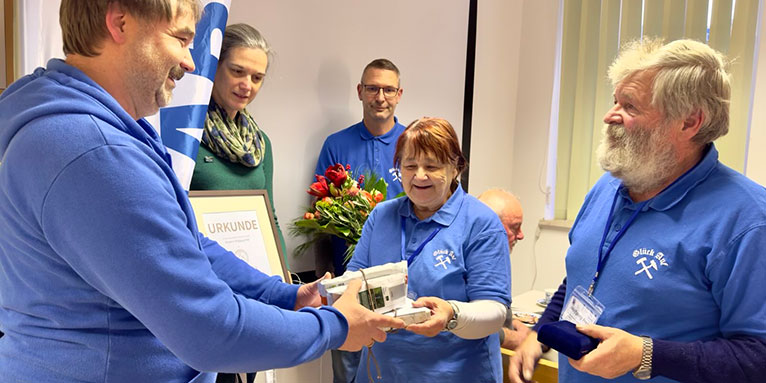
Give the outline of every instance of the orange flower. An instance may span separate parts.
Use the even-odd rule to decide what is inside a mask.
[[[369,202],[373,202],[374,200],[374,199],[371,194],[367,191],[366,190],[362,190],[361,192],[363,197]]]

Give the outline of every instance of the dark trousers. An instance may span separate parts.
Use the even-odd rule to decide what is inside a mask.
[[[331,350],[333,373],[333,383],[355,383],[355,380],[361,357],[362,351],[353,352],[337,350]]]
[[[253,383],[255,379],[256,373],[247,373],[247,382],[242,382],[238,374],[222,373],[218,373],[216,383]]]

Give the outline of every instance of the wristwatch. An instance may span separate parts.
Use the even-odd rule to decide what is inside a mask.
[[[641,362],[638,368],[633,371],[633,376],[640,380],[647,380],[651,378],[652,368],[653,340],[649,337],[645,336],[641,336],[643,342],[642,347],[642,353]]]
[[[450,331],[454,330],[457,326],[458,325],[459,309],[453,302],[449,301],[448,302],[452,308],[453,312],[451,319],[449,319],[445,325],[445,331]]]

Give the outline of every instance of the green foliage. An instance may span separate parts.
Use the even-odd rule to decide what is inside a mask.
[[[310,248],[324,234],[334,235],[344,240],[348,245],[344,258],[346,262],[351,258],[356,244],[361,236],[363,226],[369,214],[379,202],[385,200],[387,184],[382,177],[377,177],[373,174],[364,177],[365,181],[361,189],[350,171],[346,170],[347,177],[338,188],[328,180],[327,196],[317,197],[312,206],[308,207],[304,216],[293,221],[289,229],[290,236],[303,236],[308,239],[295,249],[295,255],[300,255]]]

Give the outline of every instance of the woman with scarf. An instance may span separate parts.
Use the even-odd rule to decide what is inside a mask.
[[[246,24],[228,25],[225,31],[202,138],[191,183],[190,190],[232,190],[265,189],[273,208],[273,158],[271,142],[266,134],[260,129],[245,107],[253,101],[264,81],[272,52],[268,43],[256,29]],[[219,374],[217,383],[234,383],[239,381],[239,375],[231,374]],[[277,228],[283,250],[285,247],[283,235],[277,222]],[[252,382],[255,374],[248,374],[247,380]]]
[[[227,26],[224,35],[202,138],[191,183],[190,190],[237,190],[266,189],[271,204],[274,208],[273,193],[273,158],[271,142],[265,132],[260,129],[245,107],[253,101],[262,85],[266,75],[272,50],[265,38],[254,28],[246,24],[235,24]],[[283,250],[285,245],[282,233],[277,222],[277,228]]]

